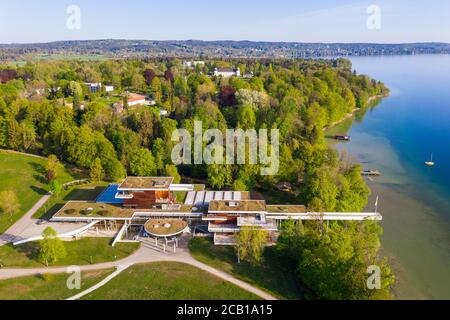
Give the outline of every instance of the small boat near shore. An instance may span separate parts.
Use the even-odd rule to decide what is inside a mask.
[[[361,172],[361,175],[366,176],[381,176],[381,172],[377,170],[365,170]]]
[[[344,141],[351,141],[351,137],[347,135],[335,135],[334,138],[335,140]]]

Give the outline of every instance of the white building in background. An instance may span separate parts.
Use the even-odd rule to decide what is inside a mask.
[[[127,96],[128,107],[131,107],[139,105],[148,106],[154,106],[156,105],[156,101],[152,99],[147,98],[146,96],[134,93],[128,93]],[[124,111],[125,107],[123,103],[123,101],[118,101],[112,105],[112,107],[115,111],[116,113],[120,113]]]
[[[240,70],[239,68],[235,69],[227,68],[215,68],[213,75],[218,77],[222,77],[227,78],[237,76],[235,77],[240,77],[241,75]]]
[[[105,92],[110,93],[108,92],[113,92],[114,90],[114,86],[111,86],[105,85]]]
[[[85,83],[85,84],[89,89],[92,93],[102,92],[101,91],[103,86],[101,82],[97,83]],[[115,91],[113,86],[105,85],[104,84],[105,91],[107,93]]]

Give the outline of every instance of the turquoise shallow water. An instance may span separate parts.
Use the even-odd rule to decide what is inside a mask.
[[[360,162],[367,169],[379,169],[383,174],[381,178],[372,179],[367,181],[372,190],[372,196],[367,209],[372,210],[376,195],[380,195],[379,208],[384,217],[383,226],[385,232],[382,240],[383,250],[391,259],[398,277],[395,293],[400,299],[450,299],[450,55],[429,55],[425,56],[364,57],[352,58],[353,64],[358,73],[363,73],[382,81],[391,89],[391,95],[374,108],[368,111],[361,120],[354,119],[350,132],[353,140],[349,143],[342,143],[337,146],[341,150],[346,150],[354,160]],[[431,168],[425,167],[424,162],[429,160],[432,153],[437,166]]]

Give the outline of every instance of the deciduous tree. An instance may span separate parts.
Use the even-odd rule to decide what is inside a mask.
[[[92,181],[101,181],[104,179],[105,175],[105,173],[102,166],[101,160],[98,158],[96,158],[92,164],[90,168],[90,177]]]
[[[67,254],[63,241],[57,237],[57,232],[50,227],[48,227],[43,231],[42,235],[44,239],[40,243],[39,258],[41,262],[45,263],[48,268],[50,263],[56,262],[61,259],[65,257]]]
[[[0,213],[2,213],[9,216],[11,220],[12,216],[18,212],[20,208],[20,204],[18,199],[16,195],[13,191],[7,191],[1,191],[0,194]]]
[[[267,232],[259,228],[243,227],[235,236],[236,245],[236,249],[239,256],[240,260],[248,262],[252,265],[257,265],[261,263],[263,259],[263,255],[265,247],[267,243]]]

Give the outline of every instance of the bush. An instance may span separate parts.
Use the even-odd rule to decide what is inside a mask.
[[[109,215],[110,212],[107,210],[101,210],[96,213],[101,216],[105,216]]]

